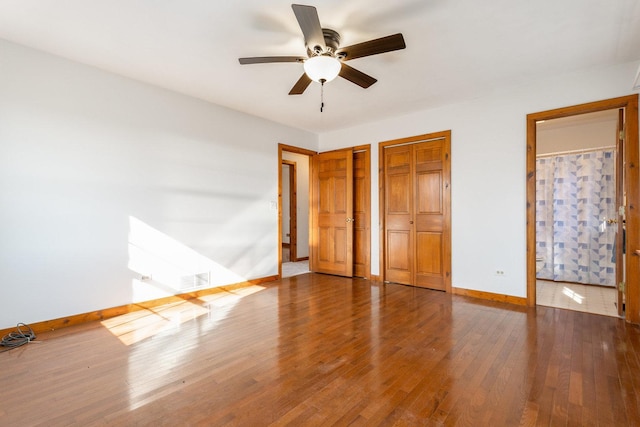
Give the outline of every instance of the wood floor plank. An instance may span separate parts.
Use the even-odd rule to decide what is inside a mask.
[[[156,307],[102,321],[38,335],[38,342],[0,354],[0,425],[33,426],[154,426],[158,425],[221,426],[321,426],[330,425],[395,426],[437,425],[490,426],[577,425],[581,426],[640,425],[640,329],[613,318],[544,307],[530,308],[480,300],[418,288],[322,275],[307,274],[259,286]]]

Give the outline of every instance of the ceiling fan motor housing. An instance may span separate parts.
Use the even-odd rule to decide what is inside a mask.
[[[326,28],[322,28],[322,30],[327,50],[323,52],[322,47],[318,46],[313,47],[314,53],[319,54],[328,53],[333,56],[339,47],[341,38],[339,33],[334,30]]]

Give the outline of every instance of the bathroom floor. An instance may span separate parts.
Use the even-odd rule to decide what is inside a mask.
[[[310,272],[309,267],[309,261],[307,260],[297,262],[282,262],[282,278],[290,277]]]
[[[615,287],[607,287],[541,280],[536,280],[536,288],[537,304],[540,305],[609,316],[618,317],[616,302],[617,296]]]

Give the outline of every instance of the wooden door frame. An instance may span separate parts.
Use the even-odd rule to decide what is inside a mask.
[[[289,218],[290,216],[289,225],[289,241],[290,261],[294,262],[298,261],[297,256],[297,166],[296,162],[283,159],[281,165],[289,167]]]
[[[624,155],[625,139],[623,134],[626,113],[624,109],[619,108],[617,111],[616,136],[615,177],[616,181],[615,198],[615,203],[616,211],[618,211],[619,207],[624,205],[624,191],[626,187],[624,180]],[[624,312],[623,308],[624,290],[618,285],[624,281],[624,273],[625,251],[623,239],[616,238],[614,243],[615,257],[615,264],[616,268],[615,275],[616,299],[618,316],[622,317]],[[617,212],[617,225],[616,230],[617,236],[623,236],[625,234],[623,221],[619,219],[619,212]]]
[[[624,108],[625,112],[624,147],[625,166],[624,175],[627,196],[626,205],[626,234],[627,238],[626,277],[626,321],[635,324],[640,324],[640,174],[639,168],[640,164],[638,124],[638,94],[631,95],[535,113],[527,114],[526,169],[526,185],[527,201],[526,208],[527,305],[536,306],[535,217],[535,209],[536,197],[535,191],[536,171],[536,122],[600,111]]]
[[[278,251],[278,278],[282,278],[282,165],[283,159],[282,152],[288,152],[305,155],[311,157],[318,153],[315,151],[279,143],[278,146],[278,241],[277,245]],[[309,180],[310,186],[311,184],[311,180]]]
[[[395,140],[380,142],[378,146],[379,190],[379,222],[380,226],[379,233],[379,278],[383,283],[385,280],[385,248],[386,248],[384,211],[385,207],[385,179],[384,148],[392,146],[413,144],[435,140],[444,139],[447,144],[447,160],[448,176],[444,176],[445,191],[443,191],[443,204],[447,210],[444,216],[445,227],[447,231],[445,246],[448,248],[443,255],[443,264],[445,268],[445,292],[452,293],[451,256],[451,172],[450,168],[451,160],[450,152],[451,134],[451,130],[444,131],[404,138]]]

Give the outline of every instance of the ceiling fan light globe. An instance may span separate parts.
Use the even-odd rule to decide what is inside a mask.
[[[330,56],[314,56],[304,61],[304,71],[311,80],[318,82],[322,80],[328,82],[336,78],[340,72],[341,68],[341,64],[339,60]]]

